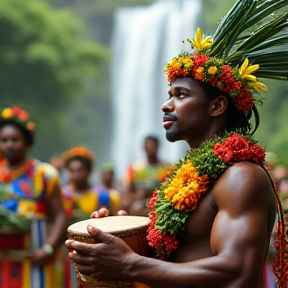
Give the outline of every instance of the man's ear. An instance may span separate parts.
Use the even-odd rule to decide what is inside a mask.
[[[226,110],[228,106],[228,102],[227,98],[223,95],[218,96],[218,97],[211,101],[209,109],[209,112],[212,117],[217,117],[223,114]]]

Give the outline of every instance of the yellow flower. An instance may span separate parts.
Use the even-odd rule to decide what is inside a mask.
[[[248,87],[252,89],[257,92],[266,91],[268,90],[266,86],[263,83],[259,82],[250,82],[249,84],[248,82]]]
[[[211,36],[206,36],[204,39],[204,36],[200,27],[196,31],[195,35],[195,39],[193,39],[190,43],[199,51],[200,51],[206,48],[211,47],[213,43],[213,38],[212,40]]]
[[[215,66],[211,66],[208,71],[210,73],[208,74],[215,75],[217,71],[217,67]]]
[[[7,108],[3,110],[2,113],[2,117],[6,119],[9,118],[11,118],[13,115],[12,110],[9,108]]]
[[[257,78],[253,75],[251,75],[251,73],[259,69],[259,65],[257,64],[249,66],[249,62],[248,58],[246,58],[243,63],[239,71],[240,75],[243,80],[249,80],[247,81],[257,82]]]
[[[209,183],[209,179],[207,175],[199,176],[196,170],[196,167],[194,166],[188,161],[187,163],[181,166],[176,175],[168,186],[165,190],[165,198],[170,200],[175,209],[187,211],[196,210],[199,202],[199,198],[206,192],[207,188],[207,184]]]

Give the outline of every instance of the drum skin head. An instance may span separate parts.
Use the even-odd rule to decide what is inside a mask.
[[[117,236],[121,238],[121,235],[132,234],[142,230],[146,231],[148,227],[150,221],[148,217],[136,216],[108,216],[110,217],[97,218],[89,219],[77,222],[73,224],[68,227],[67,231],[70,236],[74,235],[88,237],[90,236],[87,230],[87,226],[90,225],[104,232]]]

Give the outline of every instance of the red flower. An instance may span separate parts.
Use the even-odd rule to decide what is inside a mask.
[[[256,144],[253,145],[252,144],[250,148],[252,152],[252,155],[251,160],[256,163],[259,164],[263,164],[265,159],[265,152],[263,148]]]
[[[19,114],[19,118],[23,121],[26,121],[24,122],[28,121],[29,117],[29,115],[26,111],[22,110],[21,110]]]
[[[210,81],[210,84],[214,86],[217,85],[218,81],[219,80],[214,77],[212,77]]]
[[[245,160],[252,161],[258,164],[263,164],[265,156],[264,150],[258,145],[254,144],[249,146],[249,142],[239,134],[234,134],[227,138],[223,144],[216,144],[213,146],[213,150],[216,156],[217,156],[228,164],[231,161],[243,161]]]
[[[155,202],[157,201],[159,190],[157,189],[155,190],[154,191],[149,201],[148,207],[149,211],[154,211]]]
[[[217,156],[221,159],[227,163],[229,163],[231,160],[233,156],[232,152],[223,145],[218,143],[214,145],[213,150],[216,156]]]
[[[20,108],[16,107],[15,107],[11,109],[14,116],[17,117],[19,116],[22,110]]]
[[[236,133],[231,136],[227,138],[223,144],[215,144],[213,148],[215,155],[227,163],[231,161],[232,159],[235,161],[239,161],[248,160],[251,158],[252,154],[251,150],[249,148],[249,142],[244,138],[240,135]]]
[[[171,253],[178,248],[179,241],[178,243],[177,237],[174,233],[173,235],[170,234],[166,234],[164,235],[163,236],[164,243],[165,247],[165,250],[169,253]]]
[[[249,109],[251,109],[254,105],[252,98],[252,97],[251,93],[247,90],[242,88],[241,93],[237,98],[237,105],[238,109],[239,109],[244,112],[248,110]]]
[[[196,66],[200,66],[205,63],[210,59],[209,56],[201,54],[196,54],[193,59],[194,61],[194,65]]]

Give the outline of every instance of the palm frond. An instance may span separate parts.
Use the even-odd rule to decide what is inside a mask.
[[[242,28],[246,20],[244,16],[246,14],[250,15],[253,10],[255,9],[256,5],[256,0],[244,0],[238,1],[222,19],[219,23],[216,30],[214,34],[214,42],[209,51],[209,55],[223,58],[227,58],[226,57],[234,45],[239,35],[242,31]]]
[[[249,29],[247,28],[251,27],[259,22],[259,19],[263,19],[268,16],[272,14],[276,11],[286,6],[287,6],[287,0],[279,0],[269,1],[263,0],[265,1],[257,1],[260,3],[253,12],[251,16],[250,14],[250,19],[247,19],[246,23],[243,27],[244,30]]]
[[[237,67],[243,62],[245,58],[249,59],[250,63],[259,64],[259,69],[254,73],[256,77],[285,80],[288,80],[288,12],[283,9],[287,5],[287,0],[239,0],[220,21],[214,35],[214,44],[208,49],[208,55],[222,58],[233,67]]]
[[[261,44],[262,43],[266,40],[270,38],[280,32],[285,28],[288,27],[288,21],[287,23],[288,17],[288,12],[287,12],[264,25],[257,30],[247,39],[238,47],[236,51],[246,50],[251,49],[251,48]]]

